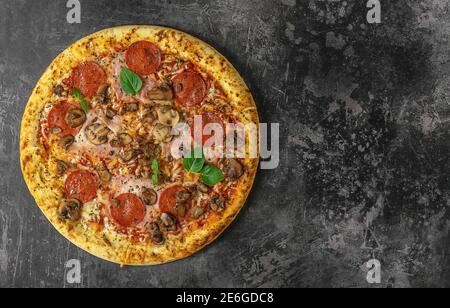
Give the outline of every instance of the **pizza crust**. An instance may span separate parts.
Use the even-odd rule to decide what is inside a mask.
[[[243,207],[254,181],[260,159],[245,159],[246,171],[239,181],[236,196],[221,215],[212,217],[203,227],[190,232],[168,237],[163,245],[145,245],[135,244],[107,233],[103,237],[88,228],[83,228],[81,224],[73,226],[58,221],[58,208],[63,198],[61,192],[64,188],[55,175],[51,160],[39,141],[40,121],[44,107],[51,97],[53,85],[59,83],[66,74],[81,61],[90,59],[115,47],[125,47],[138,40],[147,40],[156,44],[164,51],[190,61],[217,80],[225,93],[231,101],[237,117],[242,123],[259,123],[256,105],[249,90],[237,71],[224,57],[209,45],[185,33],[167,28],[152,26],[122,26],[103,30],[80,40],[69,47],[56,58],[44,73],[34,89],[26,107],[21,124],[20,145],[21,168],[25,180],[38,206],[54,227],[71,242],[80,248],[102,259],[123,265],[153,265],[165,263],[188,257],[211,243],[230,225]]]

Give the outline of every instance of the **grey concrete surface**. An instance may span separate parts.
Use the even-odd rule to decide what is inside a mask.
[[[450,21],[449,2],[445,0],[382,0],[382,24],[370,26],[366,20],[366,0],[228,0],[94,1],[82,0],[82,23],[70,25],[66,22],[66,1],[0,0],[0,287],[6,287],[211,287],[434,287],[450,286],[450,143],[450,48]],[[190,33],[213,45],[235,65],[244,77],[256,98],[263,122],[281,123],[281,163],[279,169],[260,172],[244,211],[224,235],[210,247],[183,261],[156,267],[122,268],[95,258],[71,245],[58,234],[39,211],[28,191],[20,173],[18,149],[20,119],[32,88],[49,63],[72,42],[97,30],[122,24],[153,24],[174,27]],[[65,280],[65,261],[75,258],[82,263],[82,284],[71,286]],[[382,263],[382,284],[367,285],[365,262],[374,257]]]

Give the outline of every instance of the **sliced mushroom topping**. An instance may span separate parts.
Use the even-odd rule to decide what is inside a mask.
[[[61,85],[55,85],[53,88],[53,93],[58,96],[60,97],[64,96],[64,91],[65,93],[64,87]]]
[[[157,223],[153,222],[148,225],[148,230],[152,239],[155,244],[161,244],[164,242],[164,238],[162,233]]]
[[[142,166],[151,166],[152,163],[154,159],[158,159],[160,156],[162,151],[160,146],[152,143],[146,143],[140,147],[141,152],[142,150],[143,156],[140,161]]]
[[[109,120],[113,120],[116,115],[117,115],[116,110],[115,112],[112,108],[108,107],[106,110],[105,114],[106,116]]]
[[[74,128],[78,127],[84,124],[86,120],[86,116],[85,112],[81,109],[77,108],[73,108],[68,111],[65,117],[66,122],[69,127]]]
[[[216,212],[222,212],[225,208],[225,200],[222,196],[218,195],[216,195],[211,198],[210,206],[211,210],[212,210]]]
[[[124,149],[119,155],[123,162],[127,163],[131,161],[137,157],[139,153],[137,150],[133,149]]]
[[[60,139],[59,145],[65,149],[68,150],[72,144],[73,144],[75,140],[74,136],[70,135],[67,135]]]
[[[100,86],[97,93],[98,98],[100,102],[101,103],[107,105],[109,101],[108,91],[110,87],[108,84],[103,84],[105,85]]]
[[[103,167],[99,169],[98,172],[100,179],[103,183],[107,183],[111,181],[112,177],[112,174],[105,168]]]
[[[89,125],[85,130],[85,134],[87,138],[92,144],[96,145],[100,145],[104,144],[108,142],[108,136],[111,131],[106,125],[98,123],[94,123],[96,124]]]
[[[124,146],[131,144],[133,142],[133,138],[128,134],[126,133],[122,133],[117,136],[117,137],[120,143]]]
[[[223,170],[226,176],[231,179],[234,180],[238,179],[243,175],[244,171],[243,167],[240,162],[234,159],[227,159],[224,164]]]
[[[142,193],[142,199],[145,205],[151,206],[156,204],[158,197],[157,193],[153,189],[147,188],[143,188]]]
[[[166,142],[170,141],[172,137],[171,135],[171,131],[170,127],[162,124],[157,124],[153,130],[153,135],[154,139],[158,142]]]
[[[164,213],[162,214],[161,215],[161,219],[162,227],[164,231],[176,231],[177,229],[177,222],[176,218],[169,214],[165,213]]]
[[[191,209],[190,214],[191,218],[195,219],[199,219],[204,213],[205,212],[203,208],[195,206]]]
[[[61,160],[57,160],[56,162],[57,170],[57,174],[60,176],[64,175],[69,168],[70,168],[69,164]]]
[[[61,133],[62,131],[62,129],[61,128],[57,126],[53,126],[51,129],[51,133],[52,133],[56,135]]]
[[[209,191],[208,185],[207,187],[206,185],[202,183],[198,183],[197,186],[197,190],[202,193],[208,193]]]
[[[156,100],[169,101],[173,99],[173,93],[172,89],[169,85],[165,84],[158,87],[147,92],[147,98],[151,100]]]
[[[187,209],[186,210],[186,205],[183,203],[179,203],[177,202],[173,208],[173,209],[178,217],[183,218],[185,217]]]
[[[151,122],[155,120],[155,117],[153,105],[149,104],[145,104],[143,108],[143,111],[141,115],[141,119],[144,120]]]
[[[190,192],[182,190],[176,193],[176,202],[179,203],[184,203],[188,201],[191,197],[192,196]]]
[[[68,200],[64,200],[59,210],[59,217],[61,220],[75,222],[79,221],[81,218],[81,208],[82,210],[81,204],[78,200],[74,199],[70,199]]]
[[[169,106],[164,106],[157,109],[158,119],[158,121],[162,124],[169,126],[175,126],[180,120],[180,116],[179,112]]]
[[[137,112],[139,109],[139,105],[136,103],[128,103],[124,105],[124,110],[127,112]]]

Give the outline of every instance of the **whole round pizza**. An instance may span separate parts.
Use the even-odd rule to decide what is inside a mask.
[[[234,151],[224,150],[219,144],[208,141],[242,136],[246,145],[250,134],[239,135],[235,131],[203,129],[211,125],[215,128],[227,127],[231,124],[253,125],[253,133],[257,133],[259,122],[255,103],[250,92],[239,74],[223,56],[207,44],[189,35],[173,29],[151,26],[126,26],[103,30],[80,40],[61,53],[46,70],[34,89],[23,116],[20,139],[21,165],[25,180],[39,207],[56,229],[74,244],[98,257],[123,265],[149,265],[165,263],[190,256],[212,242],[228,227],[242,208],[251,189],[259,162],[259,151],[251,156],[249,145],[244,147],[243,155],[233,156]],[[189,147],[185,147],[186,138],[192,140]],[[184,155],[174,154],[174,148]]]

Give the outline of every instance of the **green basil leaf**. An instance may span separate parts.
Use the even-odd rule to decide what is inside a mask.
[[[76,88],[75,87],[72,91],[73,95],[77,98],[81,105],[84,112],[87,112],[89,109],[89,104],[85,99],[80,90]]]
[[[201,172],[202,179],[203,183],[209,186],[213,186],[217,184],[225,179],[225,177],[222,171],[218,168],[212,165],[205,165],[205,166]]]
[[[158,161],[155,158],[152,163],[153,176],[152,177],[153,185],[156,186],[159,184],[159,174],[160,174]]]
[[[193,151],[192,151],[184,158],[183,163],[185,170],[191,173],[200,173],[204,167],[205,161],[204,153],[202,148],[198,148]]]
[[[143,85],[143,83],[140,77],[135,73],[128,69],[124,67],[122,67],[120,73],[120,83],[121,87],[126,93],[134,96],[135,95],[140,91]]]

